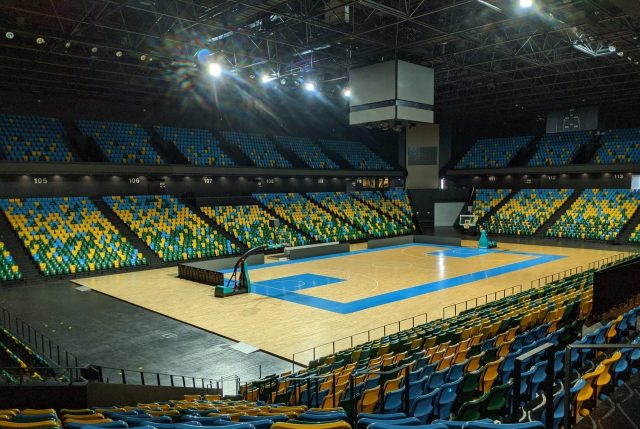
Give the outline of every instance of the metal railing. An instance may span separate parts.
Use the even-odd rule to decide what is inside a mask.
[[[545,370],[546,374],[543,390],[546,398],[545,409],[545,424],[546,428],[553,428],[553,399],[553,395],[554,373],[554,345],[551,343],[545,343],[528,352],[518,356],[515,360],[514,364],[513,379],[513,393],[511,396],[510,413],[513,421],[517,422],[517,412],[520,408],[522,379],[523,366],[527,360],[536,355],[544,353],[547,363]]]
[[[85,371],[94,370],[96,380],[105,383],[158,386],[193,388],[199,388],[208,393],[215,389],[217,393],[220,388],[220,381],[215,379],[203,377],[147,371],[118,368],[103,366],[91,366],[84,368]]]
[[[295,366],[307,367],[296,360],[301,358],[309,362],[316,359],[321,356],[326,356],[355,346],[364,343],[387,336],[388,335],[400,332],[407,329],[411,329],[427,323],[429,315],[425,312],[418,315],[407,318],[367,330],[310,348],[294,353],[292,357],[292,370],[295,371]]]
[[[606,265],[623,260],[628,257],[636,256],[640,255],[640,250],[636,251],[623,252],[604,258],[588,263],[588,269],[597,269],[605,265]]]
[[[576,349],[601,350],[631,348],[640,348],[640,344],[584,344],[574,343],[567,346],[564,352],[564,379],[565,393],[563,402],[564,410],[564,416],[563,427],[566,429],[570,429],[575,422],[575,416],[571,415],[572,410],[571,405],[572,399],[570,393],[571,375],[572,371],[568,370],[571,368],[571,350]]]
[[[0,307],[0,320],[3,327],[16,336],[27,345],[31,347],[33,351],[46,359],[55,366],[68,368],[80,366],[78,357],[62,348],[28,323],[18,317],[13,317],[10,311],[3,307]]]
[[[84,368],[78,367],[60,367],[55,369],[56,375],[46,374],[52,370],[52,367],[35,366],[28,367],[0,367],[0,372],[3,372],[4,377],[7,378],[7,374],[13,378],[16,384],[23,385],[23,384],[58,383],[70,385],[77,382],[86,382],[87,380],[82,377],[82,372]]]
[[[574,275],[579,274],[583,272],[583,267],[584,266],[581,265],[571,268],[555,273],[538,278],[531,281],[530,288],[545,286],[547,284],[555,282]]]
[[[450,305],[442,308],[442,319],[456,316],[462,312],[479,306],[480,305],[485,305],[503,298],[514,295],[528,289],[523,289],[522,283],[514,286],[473,298]],[[448,309],[453,309],[453,314],[447,315]],[[489,297],[493,297],[493,299],[489,301]],[[460,307],[461,311],[458,311],[458,307]],[[471,302],[474,305],[470,306]]]

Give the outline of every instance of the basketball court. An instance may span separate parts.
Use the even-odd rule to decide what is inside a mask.
[[[579,266],[619,253],[612,251],[513,244],[502,244],[499,249],[478,249],[476,242],[463,241],[463,247],[420,244],[410,244],[374,249],[353,250],[348,253],[290,261],[281,261],[250,267],[252,293],[216,299],[212,287],[177,278],[177,267],[78,279],[75,283],[206,330],[258,348],[278,356],[305,364],[315,357],[311,348],[360,333],[352,339],[355,344],[441,317],[444,307],[518,285],[528,289],[538,278]],[[351,337],[319,348],[315,352],[317,357],[351,346]],[[365,332],[369,329],[389,324],[387,328]],[[450,307],[446,316],[454,315]]]

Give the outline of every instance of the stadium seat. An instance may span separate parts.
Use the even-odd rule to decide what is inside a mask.
[[[222,149],[218,140],[210,131],[205,129],[185,128],[162,126],[156,126],[155,129],[164,141],[173,143],[184,156],[188,159],[191,164],[201,166],[210,166],[227,167],[235,165],[234,161]]]
[[[571,163],[580,148],[591,140],[593,136],[592,131],[577,131],[573,132],[568,132],[548,133],[542,136],[537,145],[537,150],[529,161],[528,165],[533,166],[546,166],[565,165]]]
[[[275,136],[275,140],[281,145],[294,153],[305,162],[308,167],[315,169],[337,169],[340,167],[323,152],[318,144],[314,143],[311,139],[303,137],[281,136]]]
[[[291,163],[279,152],[274,144],[266,136],[257,134],[251,134],[233,131],[221,131],[227,142],[236,146],[253,162],[256,167],[267,168],[292,168]]]
[[[105,201],[122,220],[153,251],[164,261],[175,261],[237,254],[240,250],[225,237],[217,232],[176,198],[165,195],[122,196],[104,197]]]
[[[0,238],[0,282],[4,282],[18,280],[22,278],[22,274],[18,266],[14,261],[12,256],[5,246],[5,244]]]
[[[627,128],[625,129],[613,129],[605,131],[600,139],[601,145],[594,156],[593,161],[596,164],[631,164],[640,162],[640,128]]]
[[[0,153],[4,159],[13,161],[36,162],[72,162],[77,160],[74,154],[67,145],[67,137],[62,123],[54,118],[1,114],[0,119]]]
[[[480,220],[495,207],[503,201],[511,191],[510,189],[477,189],[475,195],[473,206],[473,215],[475,215],[477,220]]]
[[[320,141],[321,145],[337,154],[346,160],[354,169],[363,170],[392,170],[394,166],[377,155],[363,143],[354,141],[338,140],[324,139]]]
[[[612,241],[616,239],[620,231],[635,213],[640,203],[640,192],[626,189],[586,189],[552,226],[547,231],[546,236],[562,238],[589,239],[607,241]]]
[[[104,121],[80,120],[76,122],[78,127],[85,136],[90,137],[96,142],[109,162],[121,164],[165,164],[165,161],[150,144],[150,138],[146,131],[138,124]]]
[[[70,197],[66,198],[37,198],[0,200],[0,207],[44,276],[73,274],[81,272],[139,266],[146,265],[146,260],[139,250],[133,247],[95,206],[87,197]]]
[[[471,148],[455,166],[456,169],[468,169],[495,168],[506,167],[516,154],[520,150],[524,148],[530,143],[533,138],[532,136],[485,139],[478,139]]]

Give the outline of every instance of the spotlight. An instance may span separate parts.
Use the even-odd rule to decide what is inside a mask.
[[[283,78],[280,80],[280,84],[284,86],[284,84],[285,86],[287,82],[285,78]]]
[[[64,45],[66,49],[69,49],[71,46],[71,42],[69,41],[67,41]]]
[[[98,52],[98,48],[96,47],[92,47],[91,49],[91,53],[96,54]]]
[[[307,82],[304,84],[304,88],[308,91],[311,92],[315,91],[316,87],[314,83],[312,82]]]
[[[13,32],[9,31],[5,33],[5,37],[10,40],[14,38],[15,36]]]
[[[270,76],[265,74],[266,75],[262,75],[260,79],[263,84],[265,84],[271,81],[273,79]]]
[[[608,50],[609,48],[609,52],[613,53],[616,52],[616,47],[613,45],[609,45]]]
[[[347,87],[348,88],[344,88],[342,93],[345,98],[350,98],[352,94],[351,89]]]
[[[617,51],[617,55],[620,57],[623,57],[624,56],[624,52],[623,51],[619,51],[618,53]]]
[[[148,57],[144,54],[143,53],[140,57],[141,62],[142,61],[145,61],[147,58]]]
[[[116,51],[115,55],[117,56],[115,57],[120,57],[118,58],[122,57],[123,54],[122,51]]]
[[[45,39],[43,37],[40,37],[36,38],[36,43],[40,45],[44,44],[45,43]]]
[[[519,3],[520,7],[523,8],[530,8],[532,5],[533,7],[533,0],[520,0]]]
[[[209,63],[208,70],[208,71],[210,75],[214,77],[218,77],[221,75],[222,71],[221,65],[215,62]]]

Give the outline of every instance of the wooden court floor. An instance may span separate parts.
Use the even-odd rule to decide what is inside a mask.
[[[397,331],[397,321],[426,313],[429,320],[440,318],[444,307],[519,284],[529,286],[533,279],[582,265],[620,252],[503,243],[498,251],[477,251],[475,242],[464,242],[462,248],[417,244],[367,250],[356,250],[345,254],[299,261],[269,263],[249,270],[255,293],[221,299],[214,297],[211,287],[177,278],[177,267],[166,268],[79,279],[74,282],[105,294],[283,357],[305,363],[313,358],[311,352],[298,352],[379,326],[390,324],[387,333]],[[332,345],[317,350],[318,356],[331,353]],[[338,342],[338,348],[348,348],[350,340]],[[410,327],[413,321],[407,320],[400,325],[404,329]],[[364,333],[356,338],[357,344],[367,340]],[[373,333],[373,338],[383,335],[381,329]],[[419,316],[415,323],[424,323],[425,317]]]

